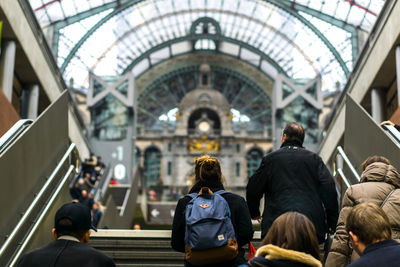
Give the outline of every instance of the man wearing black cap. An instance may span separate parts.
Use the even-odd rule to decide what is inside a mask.
[[[86,267],[93,266],[116,267],[111,259],[101,252],[94,249],[87,245],[90,234],[90,229],[97,231],[96,227],[92,227],[90,210],[82,204],[73,202],[65,204],[58,210],[55,216],[55,225],[52,231],[55,241],[41,248],[32,251],[22,256],[16,266],[28,266],[32,267],[47,266],[55,266],[59,267],[70,266],[79,266]]]

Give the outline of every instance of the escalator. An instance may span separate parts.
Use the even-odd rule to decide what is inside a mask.
[[[400,140],[400,133],[392,126],[386,126],[382,127],[370,116],[366,110],[348,95],[346,101],[345,133],[344,136],[344,148],[337,146],[336,167],[334,173],[338,179],[339,190],[343,195],[345,191],[350,185],[360,182],[360,176],[361,170],[357,167],[366,159],[370,156],[377,155],[387,157],[393,166],[400,170]]]
[[[69,193],[69,183],[74,170],[72,163],[76,156],[75,144],[69,142],[68,129],[68,103],[67,94],[64,93],[53,103],[34,121],[23,120],[18,122],[1,138],[0,167],[0,181],[1,185],[0,202],[0,229],[2,237],[0,241],[0,266],[14,266],[22,253],[44,245],[51,241],[50,230],[53,226],[54,215],[57,209],[64,203],[71,200]]]

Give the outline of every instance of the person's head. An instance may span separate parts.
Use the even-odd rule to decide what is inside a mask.
[[[133,228],[135,230],[141,230],[141,228],[140,224],[135,224]]]
[[[351,210],[346,219],[346,229],[352,239],[353,245],[356,252],[361,255],[364,250],[366,246],[376,242],[391,238],[392,232],[389,220],[387,216],[383,210],[377,205],[373,203],[363,203],[356,206]]]
[[[97,210],[98,208],[98,204],[97,203],[93,203],[92,208],[93,210]]]
[[[217,158],[207,155],[205,155],[200,157],[195,160],[195,180],[196,182],[201,181],[218,181],[222,182],[222,176],[220,164]]]
[[[81,242],[88,243],[90,234],[90,229],[97,230],[91,223],[91,214],[89,208],[79,203],[75,202],[71,202],[63,205],[56,213],[54,221],[54,227],[52,230],[53,237],[57,240],[61,236],[67,235],[75,237]]]
[[[81,193],[82,198],[86,198],[87,196],[87,191],[86,190],[82,190]]]
[[[90,173],[86,173],[85,178],[89,179],[90,177],[91,179],[91,174]]]
[[[299,144],[303,144],[304,140],[305,134],[304,128],[299,124],[294,122],[291,122],[287,123],[284,129],[281,142],[290,141],[295,141],[301,143]]]
[[[313,223],[304,215],[297,212],[288,212],[281,215],[274,221],[265,237],[262,241],[262,245],[271,244],[283,248],[303,252],[311,255],[316,259],[320,260],[318,239],[316,233]]]
[[[368,165],[369,165],[376,162],[381,162],[386,164],[389,165],[391,164],[389,160],[386,158],[382,156],[379,156],[375,155],[367,158],[361,165],[362,171],[364,171]]]

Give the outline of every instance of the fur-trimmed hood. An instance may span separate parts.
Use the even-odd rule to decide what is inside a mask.
[[[302,252],[286,249],[280,248],[280,247],[269,244],[264,246],[263,246],[258,249],[255,256],[258,257],[265,257],[265,259],[273,261],[274,260],[286,260],[301,263],[308,265],[312,267],[322,267],[322,263],[321,262],[310,255]]]

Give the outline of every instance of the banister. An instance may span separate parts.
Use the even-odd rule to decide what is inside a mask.
[[[53,181],[55,179],[56,175],[61,168],[65,161],[69,156],[75,147],[75,143],[72,143],[54,170],[32,202],[14,229],[8,237],[3,245],[0,250],[0,257],[1,257],[15,237],[18,232],[20,231],[22,226],[26,221],[35,207],[42,197],[47,190],[50,185]]]

